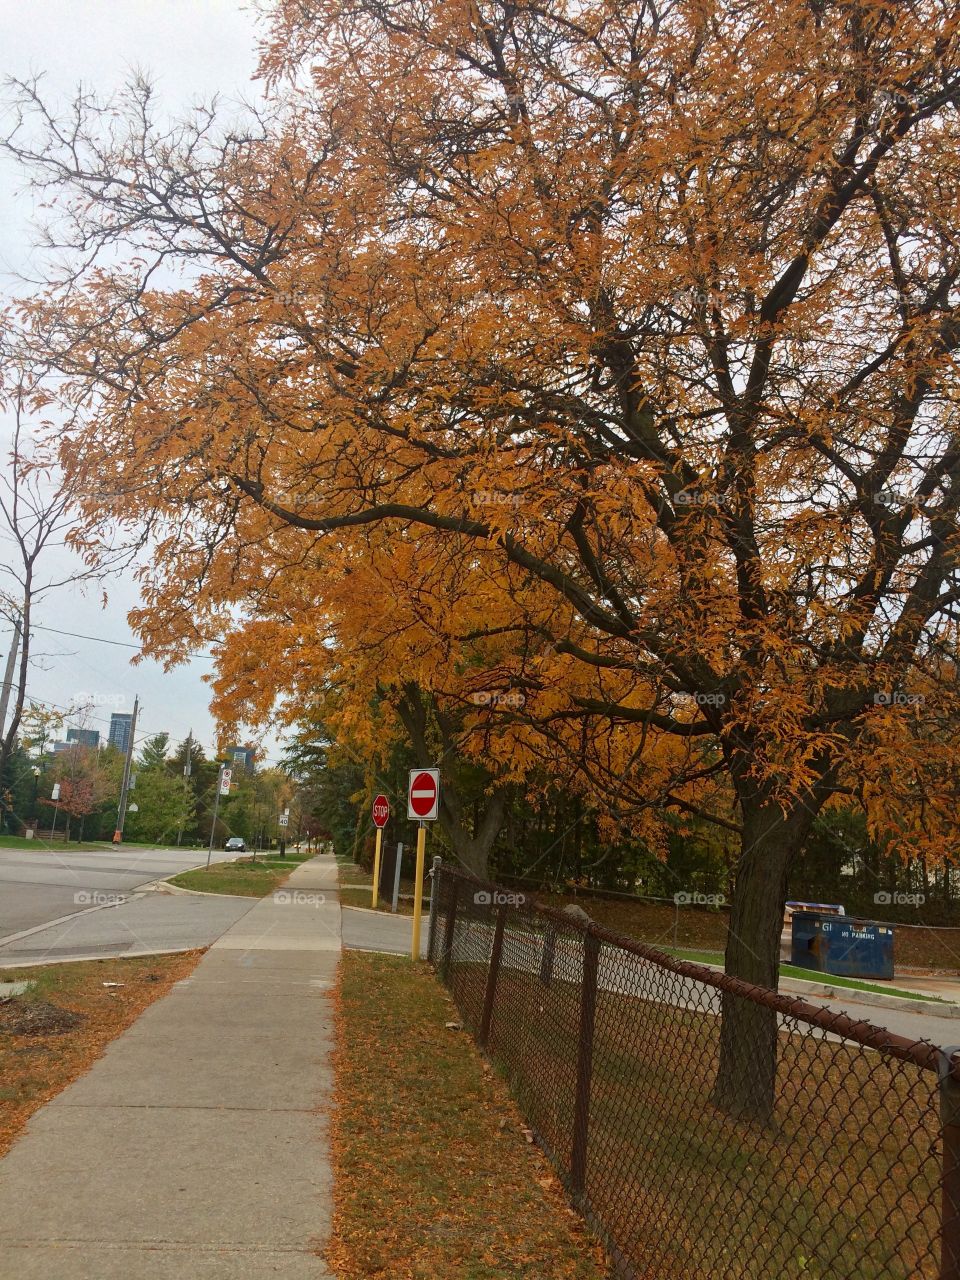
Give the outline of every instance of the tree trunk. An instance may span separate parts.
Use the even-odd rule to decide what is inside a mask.
[[[725,960],[726,973],[772,991],[778,990],[779,956],[788,870],[814,819],[804,808],[786,816],[774,805],[760,804],[744,810],[742,849],[735,882]],[[773,1114],[777,1063],[777,1015],[772,1009],[726,992],[723,997],[719,1063],[713,1101],[734,1116],[767,1122]]]
[[[481,880],[488,877],[490,851],[503,826],[509,788],[504,786],[496,789],[488,799],[481,822],[471,835],[460,820],[456,800],[449,794],[441,799],[440,821],[461,863]]]
[[[505,783],[495,785],[481,810],[479,801],[473,802],[474,820],[472,827],[464,815],[465,804],[454,781],[453,769],[448,769],[441,786],[439,813],[439,822],[449,839],[458,860],[465,868],[481,879],[487,879],[490,851],[504,823],[511,786]],[[426,699],[419,687],[412,683],[405,686],[404,696],[397,705],[398,715],[408,734],[415,755],[421,766],[428,767],[433,762],[427,736],[428,714]],[[450,727],[433,707],[432,712],[439,732],[445,759],[456,761],[455,743]]]

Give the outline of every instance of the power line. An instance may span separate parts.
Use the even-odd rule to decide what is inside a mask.
[[[73,638],[79,638],[117,647],[124,647],[139,652],[143,652],[142,647],[128,642],[122,642],[82,633],[76,633],[36,624],[32,624],[31,630],[43,631]],[[213,659],[215,655],[207,652],[197,651],[189,656]]]

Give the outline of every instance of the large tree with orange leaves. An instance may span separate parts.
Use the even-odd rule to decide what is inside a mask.
[[[370,556],[402,572],[431,664],[419,680],[459,697],[488,669],[525,694],[503,737],[507,751],[572,755],[598,795],[637,811],[646,794],[683,806],[722,773],[742,842],[726,964],[732,974],[774,985],[786,869],[823,805],[845,788],[860,795],[877,835],[940,855],[956,814],[957,525],[960,449],[956,422],[960,197],[958,11],[944,0],[546,1],[542,3],[285,0],[272,9],[262,68],[272,108],[241,137],[204,115],[170,132],[154,124],[149,91],[138,86],[109,116],[87,98],[66,121],[49,116],[33,86],[22,86],[23,114],[40,118],[9,142],[64,211],[52,234],[80,252],[66,281],[21,309],[21,342],[58,371],[60,391],[84,416],[62,446],[67,467],[115,495],[106,512],[156,541],[139,624],[157,652],[229,632],[235,610],[299,619],[302,662],[310,662],[310,625],[341,611]],[[767,1011],[725,1008],[719,1101],[763,1114],[771,1094],[777,1024]]]

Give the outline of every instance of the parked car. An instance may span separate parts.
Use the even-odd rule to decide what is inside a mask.
[[[246,852],[246,845],[244,839],[240,837],[231,837],[227,839],[224,847],[226,852]]]

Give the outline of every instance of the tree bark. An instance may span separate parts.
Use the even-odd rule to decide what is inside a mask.
[[[442,781],[438,821],[449,839],[457,858],[466,869],[483,880],[488,876],[490,851],[504,824],[511,784],[495,784],[482,807],[478,803],[474,805],[474,815],[481,813],[479,820],[472,824],[464,816],[464,805],[461,795],[448,770]],[[418,686],[411,684],[405,687],[404,696],[398,706],[398,714],[406,730],[415,755],[421,766],[430,767],[432,760],[427,735],[428,711],[425,698]],[[457,758],[453,750],[453,741],[447,725],[434,709],[434,716],[446,759],[455,762]]]
[[[744,809],[742,850],[735,881],[725,959],[725,973],[775,992],[778,986],[780,945],[788,871],[815,817],[805,806],[785,815],[777,805],[760,803]],[[733,1116],[765,1122],[772,1117],[775,1101],[778,1023],[775,1011],[740,996],[723,993],[719,1064],[714,1089],[714,1102]]]

